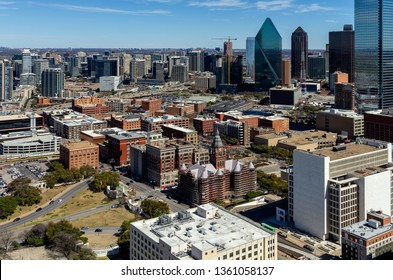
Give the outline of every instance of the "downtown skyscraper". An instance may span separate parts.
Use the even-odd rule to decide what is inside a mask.
[[[266,91],[275,86],[281,84],[282,44],[282,38],[270,18],[267,18],[260,29],[255,38],[255,87],[257,91]]]
[[[378,109],[393,107],[393,0],[377,0],[373,1],[365,0],[355,0],[355,73],[356,99],[358,110],[361,112]]]
[[[306,32],[299,26],[292,34],[291,39],[291,75],[293,79],[300,80],[305,80],[307,77],[308,69],[307,71],[308,65],[308,36]]]
[[[329,75],[332,75],[335,71],[340,71],[348,74],[348,82],[353,84],[354,80],[354,39],[355,33],[352,25],[346,24],[348,25],[344,25],[343,31],[335,31],[329,32]]]

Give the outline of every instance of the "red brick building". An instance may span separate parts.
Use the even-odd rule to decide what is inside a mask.
[[[236,111],[228,111],[230,112],[222,113],[216,113],[216,118],[217,118],[221,121],[233,120],[245,123],[247,123],[249,128],[258,127],[259,125],[259,117],[261,116],[251,115],[244,115],[240,112]]]
[[[139,115],[118,116],[112,115],[111,115],[110,124],[111,127],[117,127],[124,130],[130,131],[137,130],[141,130],[141,119]]]
[[[205,136],[209,136],[214,134],[214,123],[219,120],[217,118],[205,117],[201,116],[203,117],[198,117],[193,119],[193,124],[195,129],[198,133],[199,134]]]
[[[184,104],[172,104],[172,105],[167,107],[167,114],[177,116],[188,116],[194,114],[194,105],[190,104],[186,104],[182,103]]]
[[[189,118],[185,117],[168,115],[165,115],[161,117],[152,117],[146,118],[141,121],[141,129],[144,131],[153,131],[160,130],[162,125],[167,124],[171,124],[185,128],[189,128],[190,127]]]
[[[130,145],[142,145],[146,144],[146,137],[143,133],[127,132],[125,133],[111,134],[107,136],[109,156],[108,161],[112,158],[115,160],[115,165],[120,166],[129,163],[131,158],[130,155],[130,149],[131,151]]]
[[[83,166],[88,166],[97,167],[99,164],[99,150],[98,146],[92,143],[85,141],[77,142],[65,144],[60,145],[60,161],[64,164],[67,169],[75,168],[78,169]]]
[[[385,109],[383,110],[371,111],[364,113],[364,128],[365,138],[374,139],[389,142],[393,142],[393,109]]]
[[[90,115],[97,115],[108,114],[109,112],[109,107],[105,105],[101,104],[89,104],[85,105],[77,105],[73,107],[73,110],[83,114]]]
[[[141,103],[142,107],[143,110],[148,111],[150,112],[150,116],[154,116],[156,111],[162,110],[161,109],[162,103],[161,99],[151,98],[147,98],[149,99],[143,99]]]
[[[259,120],[259,125],[260,127],[264,127],[273,128],[275,133],[280,133],[289,131],[289,120],[288,118],[272,116],[268,116],[266,117],[260,117]]]

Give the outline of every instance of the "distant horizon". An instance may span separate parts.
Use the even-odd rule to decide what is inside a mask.
[[[108,2],[93,0],[78,1],[74,0],[31,0],[23,1],[11,0],[9,1],[0,1],[0,25],[4,27],[0,35],[0,42],[11,48],[20,48],[25,45],[31,48],[42,48],[42,46],[65,46],[75,48],[79,46],[96,46],[91,48],[142,48],[146,49],[159,48],[178,48],[185,45],[212,49],[223,46],[224,41],[230,36],[233,40],[233,49],[246,49],[246,37],[255,37],[267,17],[271,18],[282,38],[284,49],[290,49],[291,34],[299,25],[308,33],[309,49],[323,49],[328,42],[328,31],[342,31],[345,24],[354,24],[354,1],[324,0],[285,0],[263,1],[238,0],[115,0]]]

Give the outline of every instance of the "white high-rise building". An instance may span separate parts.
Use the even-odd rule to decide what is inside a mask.
[[[247,220],[213,204],[206,204],[195,208],[168,215],[153,219],[140,221],[131,223],[130,230],[130,259],[134,260],[277,260],[277,236],[272,232],[267,231],[259,225]]]
[[[288,170],[289,186],[289,219],[293,221],[296,228],[307,232],[322,239],[341,240],[341,229],[365,219],[368,211],[375,210],[393,214],[392,159],[392,144],[379,141],[364,139],[359,139],[354,143],[310,152],[295,150],[293,169]]]
[[[29,49],[24,49],[22,53],[22,73],[32,73],[32,55]]]
[[[7,60],[0,60],[0,100],[6,100],[11,99],[13,88],[13,69],[10,65],[9,61]]]

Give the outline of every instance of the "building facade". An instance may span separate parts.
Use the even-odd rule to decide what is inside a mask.
[[[340,71],[348,74],[348,83],[354,83],[355,49],[355,32],[352,25],[344,25],[343,31],[335,31],[329,32],[329,75],[337,71]]]
[[[46,97],[62,97],[62,96],[64,89],[64,82],[65,76],[63,70],[60,68],[48,68],[50,69],[45,69],[42,73],[42,95]]]
[[[369,138],[388,142],[393,143],[393,109],[382,109],[384,110],[369,111],[364,114],[364,123],[365,137]]]
[[[392,217],[389,215],[383,214],[382,211],[373,211],[367,214],[367,219],[342,229],[342,259],[347,260],[370,260],[381,257],[385,254],[393,252],[393,228]]]
[[[362,0],[355,0],[355,72],[356,98],[358,110],[360,112],[379,109],[388,108],[393,106],[393,56],[391,56],[390,43],[393,32],[393,7],[390,0],[378,0],[374,1]]]
[[[307,72],[308,64],[308,36],[306,32],[299,26],[292,34],[291,39],[291,75],[294,79],[303,81],[306,80],[308,71]]]
[[[289,173],[289,219],[295,223],[296,228],[307,232],[322,239],[329,239],[341,241],[341,229],[366,219],[367,213],[373,209],[379,209],[386,213],[392,214],[392,197],[393,193],[392,182],[392,144],[378,141],[359,138],[357,143],[349,144],[311,152],[295,150],[293,168]]]
[[[78,169],[83,166],[87,166],[98,167],[99,163],[99,147],[92,143],[85,141],[80,142],[74,142],[60,145],[60,160],[65,166],[65,168],[70,169],[74,168]]]

